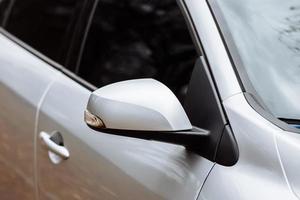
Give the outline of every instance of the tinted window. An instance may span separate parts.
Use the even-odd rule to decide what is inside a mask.
[[[0,26],[4,25],[3,24],[3,22],[5,18],[7,10],[9,6],[9,0],[0,0]]]
[[[185,94],[193,66],[197,56],[183,17],[179,8],[174,0],[146,0],[104,0],[99,2],[91,25],[79,70],[79,75],[96,86],[100,87],[113,82],[130,79],[150,77],[154,78],[164,83],[176,93],[181,100]]]
[[[72,39],[72,35],[81,7],[81,1],[77,0],[16,0],[13,7],[7,26],[6,25],[7,30],[19,38],[47,56],[63,64],[64,58],[67,53],[69,45]]]

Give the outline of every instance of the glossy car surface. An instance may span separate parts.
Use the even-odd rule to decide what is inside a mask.
[[[297,127],[298,119],[284,119],[265,107],[264,99],[247,88],[226,31],[226,19],[220,11],[219,0],[184,0],[160,2],[118,1],[46,1],[42,3],[36,0],[16,1],[5,0],[0,2],[0,99],[0,199],[170,199],[175,200],[298,199],[300,194],[299,152],[300,140]],[[138,79],[133,81],[107,86],[112,83],[130,79]],[[91,120],[96,120],[98,127],[86,118],[87,111]],[[153,81],[143,78],[154,78],[161,82]]]

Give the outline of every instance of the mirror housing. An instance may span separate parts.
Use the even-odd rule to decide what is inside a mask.
[[[210,131],[198,128],[192,126],[182,106],[173,93],[163,84],[153,79],[138,79],[120,82],[108,85],[97,90],[92,93],[88,102],[87,108],[85,112],[85,121],[89,127],[102,133],[155,141],[163,142],[185,146],[189,150],[201,155],[206,144],[209,144],[210,135]]]
[[[192,126],[183,108],[178,100],[171,90],[163,84],[153,79],[135,79],[137,80],[122,81],[105,86],[93,92],[90,96],[85,114],[85,120],[88,125],[94,128],[101,129],[125,130],[132,131],[159,131],[170,132],[191,130]]]
[[[202,114],[200,119],[202,124],[193,122],[210,130],[193,127],[181,105],[173,93],[165,86],[161,83],[152,79],[141,79],[121,82],[109,85],[99,89],[93,92],[90,97],[85,114],[85,121],[89,127],[97,131],[102,134],[108,134],[162,142],[181,145],[185,147],[187,151],[190,151],[204,157],[213,162],[226,166],[232,166],[238,161],[238,148],[229,124],[223,121],[221,108],[217,98],[211,97],[215,94],[211,85],[203,84],[203,75],[205,76],[205,72],[199,74],[199,69],[204,68],[197,66],[203,62],[198,61],[190,83],[189,89],[195,97],[193,102],[188,97],[190,107],[188,108],[190,116],[194,113]],[[203,105],[202,97],[208,97],[209,101],[205,100]],[[211,105],[218,105],[212,108],[219,109],[219,110],[210,109]],[[217,124],[220,129],[216,129],[215,119],[218,123]],[[198,94],[199,88],[205,90],[199,90],[205,93]],[[210,123],[206,126],[205,124],[208,119]],[[211,118],[206,119],[206,116],[214,116]],[[221,118],[216,120],[216,116]]]

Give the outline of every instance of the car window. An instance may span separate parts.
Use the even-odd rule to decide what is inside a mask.
[[[9,0],[0,0],[0,26],[2,26],[5,19],[6,13],[7,15],[7,10],[9,6]]]
[[[62,64],[63,64],[66,54],[67,56],[68,47],[72,40],[72,37],[78,16],[82,6],[83,1],[75,0],[15,0],[7,23],[5,27],[8,31],[34,48],[50,58]]]
[[[237,69],[241,76],[246,91],[255,96],[266,111],[267,110],[274,116],[285,121],[295,123],[299,123],[300,119],[300,105],[299,107],[300,97],[299,93],[300,87],[300,22],[300,13],[299,0],[243,0],[239,1],[233,0],[218,0],[214,2],[220,9],[220,13],[223,18],[221,24],[221,28],[226,29],[225,39],[229,45],[229,49],[235,61],[238,60]]]
[[[98,3],[88,34],[79,68],[77,68],[77,74],[89,82],[99,87],[115,82],[124,80],[140,78],[154,78],[164,83],[182,100],[185,95],[191,74],[197,55],[182,14],[175,0],[152,0],[148,1],[140,0],[103,0]]]

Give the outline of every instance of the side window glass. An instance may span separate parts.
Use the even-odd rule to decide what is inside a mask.
[[[10,1],[8,0],[0,0],[0,26],[3,26],[4,21],[7,14],[7,12],[9,5]]]
[[[11,33],[45,55],[58,62],[64,64],[65,57],[67,54],[68,48],[72,40],[72,38],[77,19],[82,6],[83,1],[77,0],[15,0],[15,1],[5,28]]]
[[[124,80],[140,78],[154,78],[164,83],[182,100],[185,95],[191,74],[197,55],[195,50],[182,14],[175,0],[152,0],[148,1],[116,0],[101,0],[96,8],[88,35],[80,64],[77,73],[84,79],[98,87],[111,83]]]

